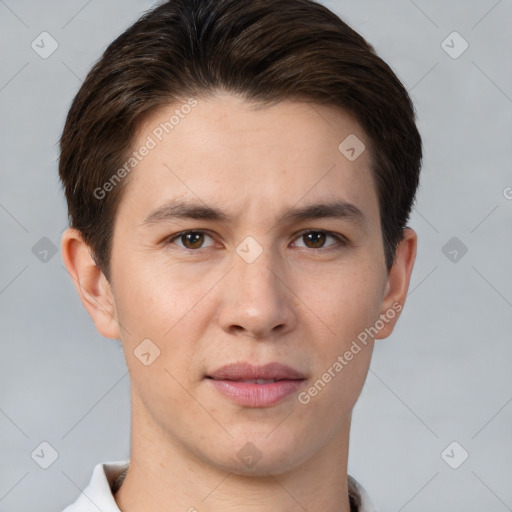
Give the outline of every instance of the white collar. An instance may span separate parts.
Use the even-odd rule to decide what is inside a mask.
[[[90,482],[74,503],[65,508],[63,512],[99,512],[121,512],[115,501],[112,491],[113,486],[117,478],[122,471],[126,469],[129,463],[129,459],[124,460],[100,463],[95,466]],[[349,484],[356,490],[360,497],[361,504],[358,512],[377,512],[365,490],[353,477],[349,476]]]

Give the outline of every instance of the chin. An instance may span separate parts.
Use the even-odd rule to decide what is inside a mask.
[[[288,438],[287,442],[277,437],[271,441],[263,436],[247,436],[243,439],[233,440],[232,447],[226,446],[224,453],[217,452],[211,460],[214,465],[228,472],[240,475],[268,477],[269,474],[274,475],[282,474],[294,469],[307,459],[308,455],[304,449],[304,445],[298,442],[297,438]]]

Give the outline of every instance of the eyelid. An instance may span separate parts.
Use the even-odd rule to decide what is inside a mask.
[[[186,234],[194,233],[195,234],[202,234],[208,236],[215,241],[213,236],[208,230],[194,229],[188,229],[190,230],[185,230],[167,237],[163,241],[164,246],[168,244],[174,243],[174,240],[179,239]],[[202,247],[198,249],[189,249],[185,247],[176,246],[181,250],[188,252],[199,252],[203,250],[209,247]]]
[[[301,231],[295,235],[294,240],[296,240],[309,233],[322,233],[328,236],[330,236],[337,240],[338,244],[332,244],[328,246],[319,248],[317,249],[305,247],[305,249],[309,249],[317,252],[327,250],[341,246],[348,246],[349,242],[343,235],[323,229],[310,228]]]

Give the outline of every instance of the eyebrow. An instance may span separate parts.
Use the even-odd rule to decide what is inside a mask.
[[[277,221],[277,223],[298,222],[316,219],[329,218],[345,220],[354,224],[363,229],[367,227],[367,219],[361,210],[354,205],[345,201],[340,200],[328,202],[311,204],[303,207],[293,208],[285,212]],[[164,204],[153,211],[143,220],[142,225],[148,225],[161,223],[177,219],[188,219],[217,221],[227,223],[231,221],[230,215],[218,208],[198,203],[190,203],[179,200]]]

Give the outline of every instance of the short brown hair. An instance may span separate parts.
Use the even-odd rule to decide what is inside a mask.
[[[111,178],[127,159],[138,127],[152,113],[184,98],[208,96],[220,90],[240,95],[249,102],[274,103],[284,99],[294,99],[341,108],[355,116],[370,139],[373,175],[378,194],[386,267],[390,269],[412,207],[419,182],[422,154],[421,139],[415,123],[414,107],[406,90],[392,70],[375,52],[369,43],[326,7],[311,0],[169,0],[148,12],[111,43],[87,76],[70,108],[60,142],[59,174],[64,186],[69,209],[70,225],[78,229],[91,249],[97,264],[108,279],[110,272],[110,253],[115,215],[127,180],[123,180],[104,197],[98,198],[97,190]]]

